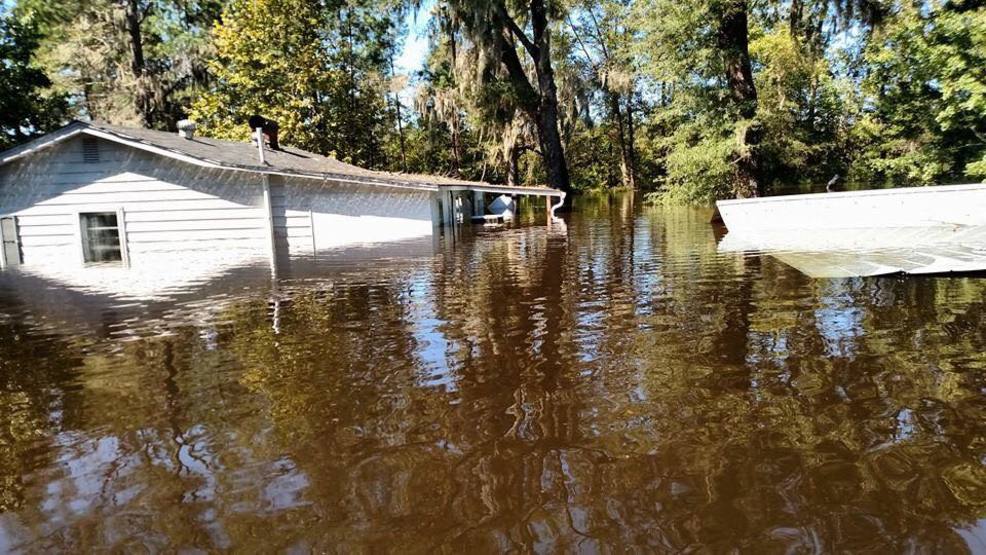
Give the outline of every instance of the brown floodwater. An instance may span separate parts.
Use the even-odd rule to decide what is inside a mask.
[[[707,212],[641,207],[626,197],[582,199],[564,229],[539,226],[480,232],[433,244],[430,240],[285,263],[274,282],[263,265],[245,266],[158,299],[139,301],[77,290],[13,271],[0,277],[0,551],[174,551],[489,552],[512,551],[981,552],[986,549],[986,281],[980,277],[811,279],[767,255],[718,253]]]

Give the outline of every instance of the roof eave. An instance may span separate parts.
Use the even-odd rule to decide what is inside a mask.
[[[73,121],[57,130],[46,134],[21,145],[6,150],[0,153],[0,166],[2,166],[60,143],[85,131],[89,126],[86,122]]]

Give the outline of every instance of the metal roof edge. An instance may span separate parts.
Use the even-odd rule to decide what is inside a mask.
[[[806,193],[790,195],[782,195],[741,199],[727,199],[716,201],[717,206],[725,206],[749,204],[772,203],[790,201],[835,199],[844,198],[858,198],[868,196],[880,196],[902,194],[928,194],[968,190],[986,187],[986,182],[944,185],[936,185],[875,189],[818,193]]]

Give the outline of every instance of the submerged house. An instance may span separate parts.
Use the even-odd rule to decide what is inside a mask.
[[[192,269],[196,262],[234,253],[274,257],[309,253],[351,245],[400,240],[431,235],[483,213],[487,195],[526,195],[545,198],[549,207],[565,193],[545,187],[510,187],[438,177],[371,171],[290,147],[270,149],[259,131],[253,143],[230,142],[195,136],[192,125],[174,133],[75,121],[62,129],[0,154],[0,267],[22,265],[26,268],[158,267]]]

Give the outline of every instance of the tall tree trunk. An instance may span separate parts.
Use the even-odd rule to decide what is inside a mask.
[[[724,56],[726,77],[732,101],[735,105],[738,116],[745,120],[742,132],[738,138],[742,155],[737,163],[737,177],[733,192],[737,198],[755,197],[762,195],[761,168],[759,146],[762,139],[762,125],[756,120],[757,102],[757,93],[753,78],[749,50],[748,13],[749,8],[747,0],[732,0],[723,3],[721,10],[718,34],[718,44]]]
[[[537,127],[548,178],[548,184],[552,187],[567,192],[571,192],[570,178],[558,124],[558,108],[557,95],[553,75],[549,69],[549,73],[539,73],[538,80],[542,91],[540,104],[538,110]]]
[[[791,0],[789,8],[789,21],[790,33],[793,39],[797,41],[801,38],[801,28],[803,13],[803,0]]]
[[[401,112],[401,103],[399,93],[394,93],[395,112],[399,136],[399,141],[402,167],[402,171],[406,173],[408,169],[406,151],[406,143]]]
[[[572,190],[559,124],[558,96],[551,59],[551,43],[547,9],[544,0],[529,0],[527,14],[533,37],[528,37],[510,14],[505,1],[475,2],[464,0],[448,0],[447,5],[458,13],[466,28],[478,41],[492,46],[489,52],[498,56],[517,95],[519,108],[525,112],[535,124],[549,186],[568,192]],[[533,63],[537,81],[532,83],[518,54],[516,41],[520,41]]]
[[[451,146],[453,158],[453,175],[457,176],[457,177],[461,175],[462,155],[460,116],[456,114],[450,126],[451,142]]]
[[[461,116],[456,105],[454,114],[449,125],[451,136],[453,163],[452,173],[457,177],[461,176],[462,159],[461,128]],[[445,20],[444,24],[448,49],[452,67],[455,68],[458,62],[457,55],[457,44],[455,38],[455,33],[453,25],[451,21]]]
[[[634,96],[632,92],[627,96],[626,105],[627,131],[627,150],[629,174],[630,181],[629,186],[634,189],[638,189],[637,174],[637,155],[635,145],[635,125],[633,108]]]
[[[150,127],[153,123],[152,103],[145,77],[146,65],[143,46],[141,26],[146,13],[139,5],[139,0],[126,0],[125,9],[125,22],[131,54],[131,71],[136,83],[136,89],[134,101],[135,110],[143,126]]]
[[[556,86],[550,56],[550,34],[544,0],[530,0],[530,11],[533,39],[529,39],[507,12],[505,6],[501,3],[498,11],[502,26],[492,37],[496,42],[502,62],[507,71],[510,81],[518,91],[522,108],[535,123],[549,186],[567,192],[572,190],[559,127],[559,113]],[[534,62],[537,88],[532,85],[518,56],[513,38],[519,40]]]
[[[519,161],[521,150],[515,139],[514,144],[510,146],[508,154],[507,181],[508,186],[516,186],[520,184],[520,168]]]
[[[402,171],[406,173],[408,170],[406,154],[406,145],[402,119],[400,93],[399,91],[395,91],[394,96],[395,113],[398,131],[399,133],[399,141],[402,167]],[[396,77],[393,55],[391,54],[389,60],[390,62],[391,76]]]
[[[543,0],[530,0],[531,23],[533,30],[534,56],[540,97],[537,122],[537,126],[550,186],[566,192],[571,192],[570,178],[559,128],[557,89],[551,59],[551,46],[546,7]]]
[[[366,157],[367,152],[360,152],[362,144],[358,140],[359,127],[360,119],[357,102],[357,93],[356,74],[354,56],[354,34],[351,10],[346,12],[346,49],[345,62],[348,81],[349,113],[346,118],[348,122],[346,126],[345,134],[348,143],[347,148],[350,161],[354,163],[366,162],[357,157],[357,152]]]
[[[621,170],[620,182],[621,186],[625,187],[629,186],[631,180],[626,139],[625,124],[623,116],[620,97],[618,93],[610,91],[605,93],[607,97],[610,107],[610,117],[616,124],[617,143],[620,153],[620,172]]]

